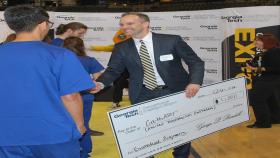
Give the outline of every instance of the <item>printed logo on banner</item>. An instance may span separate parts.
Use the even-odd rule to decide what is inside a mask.
[[[75,17],[66,15],[59,15],[55,17],[59,19],[64,19],[66,21],[71,21],[75,20]]]
[[[200,47],[200,50],[206,50],[206,52],[218,52],[218,48],[216,47]]]
[[[94,31],[104,31],[104,27],[89,27],[89,29],[92,29]]]
[[[201,58],[204,62],[211,63],[217,63],[219,62],[215,59],[211,58],[201,57]]]
[[[243,17],[242,16],[238,16],[236,15],[234,16],[221,16],[221,19],[226,20],[228,21],[226,22],[242,22],[243,21]]]
[[[130,118],[130,117],[138,115],[139,113],[137,109],[136,109],[123,113],[114,115],[114,118],[125,117],[126,118]]]
[[[4,22],[5,20],[4,19],[0,19],[0,22]]]
[[[218,26],[216,25],[200,25],[200,28],[205,28],[209,30],[214,30],[218,29]]]
[[[191,16],[189,15],[175,15],[174,14],[173,19],[176,19],[187,20],[191,19]]]
[[[157,27],[159,26],[155,27],[151,27],[151,30],[154,31],[159,31],[163,30],[162,27]]]
[[[115,16],[115,19],[121,19],[121,16]]]
[[[217,74],[218,72],[218,70],[216,69],[205,69],[205,72],[209,74]]]

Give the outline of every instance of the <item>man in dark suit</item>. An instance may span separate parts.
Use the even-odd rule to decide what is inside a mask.
[[[185,90],[187,97],[193,97],[198,91],[203,81],[204,71],[204,63],[187,44],[183,41],[181,37],[176,35],[159,34],[153,33],[149,31],[150,23],[149,17],[145,14],[132,12],[134,13],[126,13],[122,15],[120,22],[120,28],[128,35],[133,37],[125,41],[115,45],[108,67],[104,73],[98,78],[99,86],[102,87],[110,85],[126,68],[128,70],[130,78],[129,83],[129,94],[131,103],[134,104],[173,93]],[[185,158],[189,155],[190,143],[174,148],[173,154],[175,158]],[[181,60],[183,60],[188,65],[189,73],[184,69]]]

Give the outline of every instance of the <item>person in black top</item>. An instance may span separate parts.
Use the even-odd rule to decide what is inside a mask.
[[[268,104],[271,98],[276,97],[280,97],[275,95],[279,91],[280,83],[280,53],[279,42],[276,37],[271,34],[264,34],[256,37],[254,42],[255,46],[261,53],[258,57],[257,63],[253,64],[248,63],[247,66],[256,74],[253,79],[253,87],[250,93],[250,102],[253,108],[254,113],[257,121],[254,124],[246,126],[249,128],[271,128],[271,123],[280,123],[278,122],[274,122],[271,118],[272,113]],[[278,109],[277,111],[273,111],[275,114],[278,111],[279,116],[280,110]],[[279,99],[277,103],[279,105]]]

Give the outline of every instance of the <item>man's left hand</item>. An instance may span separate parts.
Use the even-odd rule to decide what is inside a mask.
[[[191,84],[187,85],[187,87],[185,89],[186,97],[190,98],[195,96],[198,91],[199,91],[200,87],[200,85],[198,84]]]

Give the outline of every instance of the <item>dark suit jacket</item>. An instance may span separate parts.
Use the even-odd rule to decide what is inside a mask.
[[[156,66],[159,73],[161,77],[170,91],[174,92],[183,91],[188,83],[202,84],[203,80],[204,72],[204,63],[194,52],[182,39],[180,36],[175,35],[159,34],[153,33],[152,37],[153,39],[154,54]],[[124,71],[125,67],[128,71],[130,76],[129,81],[129,93],[130,99],[132,103],[136,100],[143,87],[143,69],[139,55],[133,39],[129,39],[125,41],[115,45],[112,55],[107,68],[105,72],[97,79],[98,82],[102,82],[105,86],[109,85]],[[172,60],[168,60],[166,61],[160,60],[160,56],[165,55],[170,55],[174,56]],[[183,68],[182,64],[181,59],[187,64],[189,69],[189,73]]]

